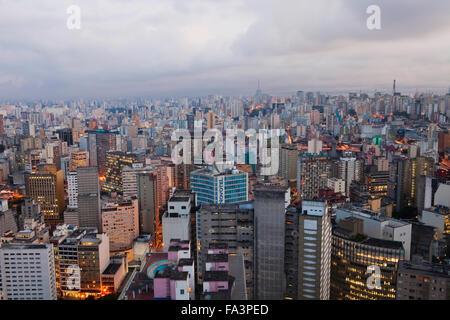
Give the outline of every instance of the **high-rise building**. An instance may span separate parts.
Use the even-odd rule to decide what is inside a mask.
[[[77,201],[79,216],[79,227],[87,227],[96,228],[101,231],[100,189],[99,183],[98,169],[95,167],[79,167],[77,170],[78,196]]]
[[[103,190],[113,192],[123,192],[123,185],[122,174],[123,168],[128,166],[132,166],[133,163],[137,162],[135,154],[131,153],[126,153],[119,151],[110,151],[106,153],[106,171],[105,175],[106,181],[102,187]]]
[[[85,167],[89,166],[89,162],[88,155],[87,151],[74,151],[70,152],[70,171],[75,171],[79,167]]]
[[[329,300],[330,295],[331,237],[331,222],[327,204],[326,202],[307,201],[302,201],[301,213],[299,217],[298,242],[298,299],[303,300]]]
[[[106,173],[106,153],[109,151],[116,150],[116,145],[118,132],[113,132],[106,130],[89,130],[85,132],[88,134],[89,166],[98,167],[98,171],[100,176],[104,176]]]
[[[73,138],[73,133],[71,128],[65,128],[57,130],[57,134],[58,134],[60,140],[63,141],[67,142],[68,146],[72,146],[74,141]]]
[[[46,223],[55,226],[63,221],[62,218],[62,214],[66,207],[64,196],[64,187],[63,174],[61,170],[57,170],[55,165],[39,165],[36,174],[29,174],[25,176],[26,191],[27,195],[33,199],[39,204]]]
[[[78,206],[78,180],[77,176],[78,176],[76,171],[70,171],[68,174],[67,178],[68,188],[68,197],[69,202],[68,207],[71,208],[77,208]]]
[[[423,175],[434,175],[435,167],[435,162],[433,158],[417,157],[413,159],[407,159],[403,160],[403,175],[401,199],[401,207],[412,207],[416,206],[416,197],[417,185],[419,182],[419,177]]]
[[[283,179],[290,181],[295,181],[297,178],[297,170],[298,154],[298,150],[296,145],[282,145],[280,152],[279,173],[278,175]]]
[[[260,300],[280,300],[284,298],[286,285],[285,272],[285,225],[286,221],[285,216],[286,209],[289,203],[290,193],[289,188],[276,185],[265,185],[263,186],[256,186],[254,192],[254,255],[255,289],[254,298]]]
[[[346,183],[346,195],[349,196],[350,190],[350,186],[353,181],[361,181],[362,176],[363,172],[363,164],[361,160],[354,158],[340,158],[337,166],[338,172],[338,178],[343,179]]]
[[[111,252],[132,250],[133,242],[139,235],[139,217],[138,202],[137,198],[132,198],[134,199],[118,202],[113,202],[105,201],[102,206],[102,231],[107,234],[109,239]]]
[[[214,169],[210,168],[204,168],[191,172],[191,188],[197,195],[197,200],[198,204],[205,203],[217,203],[215,204],[230,203],[243,202],[248,200],[248,173],[235,170],[226,171],[221,173]]]
[[[6,300],[57,300],[55,268],[55,264],[53,248],[53,244],[4,244],[0,249],[0,273],[2,297]]]
[[[196,217],[197,235],[197,272],[200,279],[205,270],[207,255],[211,244],[225,244],[231,254],[237,254],[243,256],[244,260],[246,287],[247,294],[250,299],[253,297],[254,278],[253,261],[254,232],[253,227],[254,207],[252,202],[247,202],[236,204],[211,204],[203,203]]]
[[[326,154],[315,155],[307,154],[303,154],[300,159],[300,181],[299,185],[301,190],[300,189],[300,194],[303,199],[312,200],[318,196],[319,190],[327,188],[328,180],[331,176],[331,164],[330,159]]]
[[[98,234],[96,228],[74,228],[70,226],[63,225],[58,227],[51,240],[55,248],[55,252],[57,272],[57,279],[58,295],[63,299],[84,299],[90,296],[99,297],[102,293],[102,274],[107,267],[110,261],[109,239],[106,234]]]
[[[215,113],[211,111],[209,111],[206,115],[207,124],[207,128],[208,130],[213,129],[215,129],[216,124],[215,123]]]
[[[163,246],[163,250],[167,253],[171,239],[179,239],[182,241],[191,240],[191,211],[195,206],[195,193],[188,190],[176,190],[173,196],[168,200],[168,209],[164,214],[162,218]]]

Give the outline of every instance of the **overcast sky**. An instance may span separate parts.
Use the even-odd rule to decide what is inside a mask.
[[[260,79],[263,91],[272,94],[287,94],[300,90],[331,92],[354,90],[362,90],[372,93],[376,90],[392,90],[392,79],[397,79],[399,92],[413,92],[417,89],[445,93],[450,85],[450,1],[444,0],[218,0],[0,0],[0,99],[144,96],[172,96],[218,94],[254,94]],[[374,4],[381,8],[381,30],[367,30],[367,7]],[[81,30],[68,30],[66,23],[69,16],[67,9],[72,3],[81,7]]]

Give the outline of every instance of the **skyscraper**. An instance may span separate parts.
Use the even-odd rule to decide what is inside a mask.
[[[298,299],[303,300],[328,300],[330,292],[331,246],[331,221],[326,202],[306,201],[302,201],[301,213],[299,217],[299,226],[298,235],[299,239],[298,256]]]
[[[266,185],[262,186],[256,186],[254,193],[255,197],[254,204],[254,233],[255,237],[254,241],[255,269],[255,299],[262,300],[280,300],[284,298],[285,294],[286,283],[284,265],[285,267],[285,216],[286,208],[289,203],[289,188],[276,185]]]
[[[312,200],[318,196],[318,192],[322,189],[326,189],[328,184],[328,179],[331,175],[331,165],[330,158],[325,154],[315,155],[307,154],[303,154],[300,159],[301,160],[300,167],[300,172],[301,181],[299,185],[301,190],[300,191],[302,198],[308,200]]]
[[[26,175],[25,180],[27,195],[35,200],[39,204],[46,223],[55,226],[62,222],[62,214],[66,207],[64,196],[64,187],[63,174],[61,170],[57,170],[55,165],[38,165],[37,173]]]
[[[97,228],[101,233],[101,221],[100,198],[100,190],[98,173],[98,169],[95,167],[79,167],[77,170],[78,196],[77,200],[78,204],[79,222],[79,227],[86,227]]]
[[[106,172],[106,153],[109,151],[116,150],[116,144],[117,140],[116,137],[118,133],[105,130],[87,130],[88,138],[89,164],[91,166],[98,166],[98,171],[100,176],[104,176]]]
[[[53,245],[49,244],[4,244],[0,249],[0,275],[2,287],[1,288],[4,300],[57,300],[55,270],[55,263],[53,249]]]
[[[297,173],[298,151],[296,145],[282,145],[280,151],[279,174],[280,178],[290,181],[295,181],[297,178]]]
[[[134,163],[137,162],[135,154],[118,151],[110,151],[106,153],[106,171],[105,175],[106,181],[101,188],[106,191],[117,192],[123,192],[123,188],[122,173],[124,167],[130,166]]]

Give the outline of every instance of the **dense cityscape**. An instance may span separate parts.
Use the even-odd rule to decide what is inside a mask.
[[[71,312],[78,317],[109,317],[125,311],[128,316],[162,316],[168,319],[233,318],[244,316],[278,319],[284,313],[305,317],[309,306],[317,318],[330,311],[337,314],[394,316],[383,308],[392,305],[404,317],[423,306],[415,301],[450,301],[450,1],[434,0],[282,0],[88,0],[0,1],[0,302],[3,318],[9,305],[12,317],[43,314],[66,318]],[[341,313],[337,309],[350,305],[352,309]],[[93,304],[94,314],[85,310]]]
[[[450,261],[449,257],[450,221],[450,92],[444,95],[428,93],[404,94],[397,92],[395,79],[392,92],[353,92],[343,95],[299,91],[288,97],[266,95],[259,87],[252,97],[233,97],[213,95],[205,97],[103,101],[44,101],[29,103],[2,103],[0,109],[1,160],[0,271],[1,298],[7,300],[24,299],[215,300],[361,300],[412,299],[431,300],[448,299],[450,295]],[[226,140],[226,145],[215,138],[228,135],[230,127],[242,133]],[[270,161],[260,152],[266,138]],[[189,133],[194,139],[181,139],[175,132]]]

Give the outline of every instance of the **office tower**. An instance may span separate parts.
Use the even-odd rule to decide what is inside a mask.
[[[53,245],[49,244],[4,244],[0,249],[0,263],[1,267],[0,272],[3,299],[8,300],[57,300],[55,270],[55,263],[53,249]]]
[[[211,129],[215,129],[216,124],[215,121],[215,113],[211,111],[207,111],[209,112],[206,115],[207,125],[207,129],[209,130]]]
[[[331,222],[327,204],[326,202],[307,201],[302,201],[301,213],[299,217],[298,242],[298,299],[303,300],[328,300],[330,292],[330,270],[331,248]]]
[[[162,242],[162,236],[160,218],[161,209],[167,204],[168,190],[168,181],[166,167],[160,166],[161,167],[152,168],[148,170],[146,169],[137,173],[137,191],[139,202],[139,217],[140,233],[151,234],[153,238],[160,246]]]
[[[70,171],[75,171],[79,167],[85,167],[89,166],[89,162],[88,155],[87,151],[74,151],[70,152]]]
[[[405,258],[405,252],[402,243],[398,241],[384,240],[371,237],[364,234],[365,226],[362,219],[355,217],[348,217],[341,220],[338,225],[333,231],[331,255],[331,283],[330,298],[333,300],[391,300],[396,298],[397,272],[399,262]]]
[[[193,164],[177,164],[179,165],[175,165],[175,187],[179,189],[189,189],[190,187],[190,175],[194,168]]]
[[[71,128],[63,128],[65,129],[61,129],[57,130],[57,133],[60,140],[63,141],[67,142],[68,146],[72,146],[74,141],[73,138],[73,133]]]
[[[298,151],[296,145],[282,145],[280,151],[279,174],[280,178],[290,181],[295,181],[297,178],[297,173]]]
[[[249,298],[253,298],[254,276],[254,254],[253,250],[254,242],[254,234],[253,227],[254,209],[252,201],[238,204],[211,204],[203,203],[196,217],[197,235],[197,273],[200,280],[205,270],[208,251],[212,244],[224,244],[228,249],[230,254],[235,254],[243,256],[245,269],[246,289]]]
[[[62,214],[66,207],[64,196],[64,187],[63,174],[61,170],[57,170],[55,165],[39,165],[36,174],[27,174],[25,178],[26,194],[33,199],[39,204],[46,223],[54,226],[62,221]]]
[[[87,227],[96,228],[101,231],[100,189],[99,183],[98,169],[95,167],[79,167],[77,170],[78,196],[77,200],[79,217],[79,227]]]
[[[61,142],[59,141],[52,141],[54,142],[50,142],[45,145],[46,163],[49,164],[54,164],[58,170],[62,169],[61,168],[61,163],[62,149]]]
[[[370,170],[365,176],[367,187],[369,193],[372,198],[379,198],[388,196],[389,179],[390,178],[389,171],[380,171]],[[375,167],[371,167],[371,169],[375,169]]]
[[[254,259],[255,285],[254,298],[260,300],[280,300],[284,298],[285,294],[286,282],[284,268],[285,264],[284,260],[285,250],[285,214],[290,192],[288,188],[277,185],[267,185],[265,186],[256,186],[254,192],[255,197],[254,204]]]
[[[123,196],[124,198],[133,197],[138,197],[138,174],[148,174],[157,171],[157,166],[145,166],[141,163],[133,163],[129,166],[123,167],[122,172]]]
[[[65,225],[58,226],[58,227],[50,241],[55,247],[55,258],[57,269],[57,281],[58,295],[63,299],[84,299],[90,296],[99,297],[102,293],[102,274],[107,267],[110,261],[109,239],[106,234],[98,234],[96,228],[75,228]]]
[[[117,202],[104,202],[102,206],[102,231],[107,234],[109,239],[111,252],[124,251],[132,249],[134,239],[136,239],[139,235],[139,217],[138,202],[137,198],[132,198],[134,199]]]
[[[450,300],[450,270],[448,266],[428,263],[420,264],[412,264],[405,261],[401,261],[397,273],[397,300]]]
[[[243,202],[248,200],[248,173],[235,170],[228,170],[221,173],[212,168],[204,168],[191,172],[191,188],[197,195],[197,200],[198,204],[205,203],[214,203],[218,204],[225,203],[230,203]]]
[[[360,182],[362,177],[363,171],[363,164],[361,160],[354,158],[340,158],[337,166],[338,170],[338,178],[343,179],[346,183],[346,195],[349,196],[350,186],[353,181],[357,181]]]
[[[68,189],[68,194],[69,202],[68,207],[71,208],[77,208],[78,206],[78,200],[77,202],[78,196],[78,191],[77,172],[75,171],[70,171],[67,177]]]
[[[416,195],[417,185],[419,182],[419,177],[423,175],[428,176],[428,175],[433,176],[435,169],[435,162],[433,158],[418,157],[413,159],[405,159],[403,162],[403,175],[401,201],[401,207],[412,207],[416,206]]]
[[[159,201],[160,197],[158,195],[158,189],[160,189],[158,181],[157,172],[153,171],[151,172],[138,173],[137,178],[138,194],[139,204],[139,214],[140,232],[148,234],[155,236],[156,226],[157,219],[159,218],[159,210],[161,206]]]
[[[299,185],[301,190],[300,193],[303,199],[311,200],[318,197],[318,192],[322,189],[326,189],[328,182],[328,180],[331,176],[331,165],[330,158],[325,154],[316,155],[306,154],[302,154],[300,159],[301,163],[300,168],[300,183]]]
[[[116,150],[116,145],[118,132],[111,132],[107,130],[89,130],[85,132],[88,134],[89,166],[98,167],[98,171],[100,176],[104,176],[106,173],[106,153],[112,150]]]
[[[106,191],[115,192],[123,192],[122,172],[124,167],[130,166],[134,163],[137,162],[135,154],[130,153],[126,153],[119,151],[110,151],[106,153],[106,171],[105,175],[106,181],[104,185],[103,183],[102,189]]]
[[[176,190],[173,196],[168,200],[168,209],[164,214],[162,218],[163,246],[163,250],[167,253],[171,239],[179,239],[183,241],[187,240],[191,241],[191,209],[195,207],[195,193],[187,190]]]

